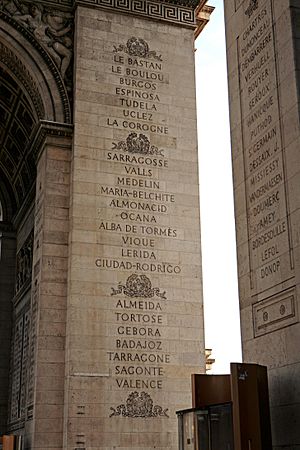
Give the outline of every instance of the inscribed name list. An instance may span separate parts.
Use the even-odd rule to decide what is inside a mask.
[[[252,286],[256,293],[263,291],[290,277],[290,272],[285,263],[289,249],[289,231],[285,185],[284,162],[281,125],[279,112],[274,34],[272,26],[272,6],[270,0],[262,2],[250,19],[237,41],[238,48],[240,95],[242,118],[243,143],[246,185],[246,196],[249,250],[250,254],[250,271],[256,275],[252,279]],[[253,279],[257,279],[257,287],[253,283]]]
[[[164,137],[170,135],[169,128],[164,112],[166,108],[161,101],[163,93],[168,92],[169,77],[164,68],[163,55],[154,50],[150,50],[148,43],[138,38],[131,38],[128,42],[112,48],[111,57],[111,72],[115,114],[107,116],[105,126],[112,130],[111,147],[104,152],[103,160],[113,169],[114,176],[99,184],[97,190],[97,211],[99,219],[99,234],[107,233],[115,236],[114,245],[110,246],[109,254],[97,256],[95,264],[99,270],[117,272],[119,282],[111,287],[111,301],[114,306],[111,320],[113,327],[113,344],[107,352],[107,360],[113,376],[113,389],[117,390],[124,389],[150,393],[163,389],[166,367],[173,362],[164,338],[164,330],[167,324],[167,292],[159,287],[160,276],[178,276],[183,271],[176,252],[171,253],[167,242],[177,240],[181,231],[176,227],[176,220],[170,220],[176,204],[176,193],[166,190],[165,172],[169,170],[168,149]],[[168,416],[166,410],[157,405],[158,415]],[[164,257],[167,250],[171,260]],[[113,415],[118,415],[117,411],[113,408]]]

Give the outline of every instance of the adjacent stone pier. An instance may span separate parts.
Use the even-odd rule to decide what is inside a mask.
[[[300,10],[298,1],[280,0],[230,0],[225,2],[226,33],[229,81],[232,147],[236,220],[243,355],[244,361],[268,365],[274,448],[296,449],[300,445],[299,418],[299,393],[300,359],[299,344],[300,330],[298,310],[299,306],[300,260],[299,242],[300,172],[299,144],[300,140],[299,115],[299,76],[297,70],[299,62]]]
[[[25,449],[35,449],[62,448],[63,440],[64,392],[65,350],[67,293],[69,211],[71,145],[70,133],[73,128],[61,125],[51,126],[46,126],[40,130],[39,136],[43,137],[37,169],[36,192],[34,221],[33,262],[30,314],[30,333],[29,348],[27,352],[27,389],[25,419]]]

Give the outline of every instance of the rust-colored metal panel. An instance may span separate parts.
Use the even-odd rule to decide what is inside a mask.
[[[15,437],[11,435],[5,435],[2,437],[3,445],[3,450],[14,450],[14,447]]]
[[[231,401],[230,375],[216,375],[194,374],[192,377],[192,394],[193,408],[197,408],[204,407],[215,404],[226,403]]]
[[[267,372],[266,367],[253,364],[249,364],[231,363],[231,386],[233,406],[233,422],[235,446],[235,450],[272,450],[268,389]]]

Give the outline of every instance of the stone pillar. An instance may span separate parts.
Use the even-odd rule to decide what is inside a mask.
[[[15,233],[11,231],[11,227],[0,221],[0,337],[1,347],[0,370],[0,435],[7,432],[8,401],[9,385],[10,354],[11,348],[12,307],[12,299],[14,294],[15,278],[16,252],[16,238]]]
[[[245,361],[263,364],[268,366],[273,436],[273,445],[277,448],[294,449],[300,445],[299,413],[300,393],[299,389],[300,365],[299,339],[300,335],[299,313],[300,253],[299,243],[300,195],[300,161],[299,150],[300,138],[299,115],[299,75],[297,70],[299,62],[300,11],[299,2],[290,0],[229,0],[225,3],[226,32],[228,64],[235,203],[243,356]]]
[[[194,9],[175,2],[113,2],[100,2],[108,7],[90,9],[87,2],[81,2],[76,11],[74,142],[72,181],[69,289],[67,317],[65,449],[85,448],[106,449],[178,449],[176,410],[191,407],[191,373],[205,373],[203,325],[196,126],[194,56]]]
[[[65,338],[68,260],[69,203],[71,147],[70,127],[48,123],[42,126],[35,145],[41,146],[37,169],[34,232],[34,245],[32,279],[31,316],[31,329],[28,372],[27,407],[25,429],[25,448],[45,450],[49,448],[61,449],[63,440],[64,382],[65,354]]]

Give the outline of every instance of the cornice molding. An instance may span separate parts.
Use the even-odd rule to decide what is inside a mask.
[[[196,10],[196,23],[197,25],[195,31],[195,39],[197,38],[209,21],[210,20],[210,16],[213,12],[215,8],[206,4],[208,0],[202,0]]]
[[[53,122],[42,120],[39,124],[37,131],[33,140],[31,143],[31,147],[33,156],[36,162],[38,161],[42,148],[44,142],[47,136],[51,136],[72,138],[73,134],[73,125],[71,124]]]

